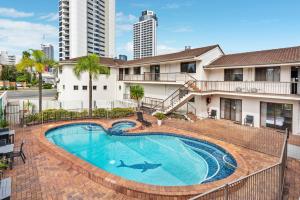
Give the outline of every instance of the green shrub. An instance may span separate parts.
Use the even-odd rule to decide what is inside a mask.
[[[52,84],[48,83],[44,83],[46,84],[43,84],[43,89],[52,89]]]
[[[10,86],[9,85],[8,90],[16,90],[16,87],[12,86]]]
[[[2,119],[0,121],[0,128],[5,128],[9,126],[9,124],[6,120]]]
[[[106,118],[108,114],[108,111],[106,109],[101,108],[93,110],[93,116],[101,118]]]
[[[159,112],[154,115],[158,120],[162,120],[166,119],[166,115],[162,113]]]
[[[33,114],[26,116],[25,121],[26,124],[38,123],[50,121],[62,120],[71,119],[76,119],[85,118],[89,116],[87,109],[81,112],[70,111],[62,109],[48,109],[50,110],[45,110],[41,113]],[[93,116],[99,118],[117,118],[128,117],[134,115],[134,110],[129,108],[115,108],[111,110],[108,110],[100,108],[101,109],[97,109],[93,110]]]
[[[117,118],[128,117],[134,115],[134,110],[130,108],[116,108],[112,109],[110,112],[109,110],[108,117],[111,118]]]

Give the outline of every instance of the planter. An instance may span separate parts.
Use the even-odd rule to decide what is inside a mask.
[[[163,125],[162,124],[162,120],[157,120],[158,127],[159,126]]]

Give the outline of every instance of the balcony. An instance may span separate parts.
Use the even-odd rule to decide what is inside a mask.
[[[164,83],[183,84],[190,80],[195,80],[192,76],[186,73],[149,73],[147,72],[143,74],[139,74],[135,75],[134,74],[124,75],[119,75],[118,78],[119,81],[130,82],[140,82],[159,83],[166,82]]]
[[[246,94],[250,94],[258,96],[267,95],[281,95],[288,97],[295,97],[299,98],[300,96],[300,83],[294,82],[258,82],[260,81],[246,82],[248,81],[241,82],[235,81],[237,82],[225,81],[197,81],[197,88],[198,86],[200,92],[203,93],[220,92],[233,93]]]

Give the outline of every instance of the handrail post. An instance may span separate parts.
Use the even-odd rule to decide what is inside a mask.
[[[225,191],[224,198],[226,200],[228,200],[228,186],[230,185],[226,184],[225,186],[225,190],[224,193]]]

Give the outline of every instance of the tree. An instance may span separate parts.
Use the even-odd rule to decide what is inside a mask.
[[[46,67],[50,65],[53,66],[57,65],[56,64],[56,62],[52,60],[48,59],[44,52],[40,50],[36,50],[30,49],[29,51],[23,52],[23,56],[21,60],[17,65],[17,70],[19,71],[23,71],[27,69],[32,69],[33,67],[38,74],[39,80],[39,112],[42,112],[42,84],[43,86],[42,74],[45,70]]]
[[[96,79],[97,79],[100,74],[110,74],[110,72],[109,68],[105,66],[100,64],[102,62],[101,61],[98,55],[94,54],[92,54],[85,57],[79,59],[78,63],[76,65],[73,70],[78,79],[81,77],[82,73],[88,73],[89,79],[89,117],[93,116],[92,115],[92,107],[93,97],[92,93],[93,87],[93,78]]]
[[[16,66],[3,66],[1,73],[1,80],[15,82],[17,77],[17,71],[15,67]]]
[[[144,96],[144,88],[142,86],[138,85],[133,85],[135,86],[131,86],[130,89],[130,98],[136,100],[138,105],[138,109],[140,109],[140,101]]]

